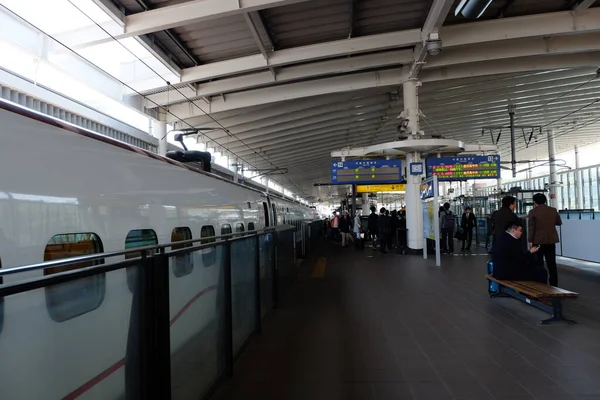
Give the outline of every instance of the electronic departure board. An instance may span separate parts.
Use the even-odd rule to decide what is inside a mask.
[[[400,183],[403,179],[401,161],[397,159],[393,160],[364,160],[342,161],[331,162],[331,184],[364,184],[387,183]]]
[[[450,181],[474,179],[496,179],[500,178],[500,155],[491,155],[489,156],[461,156],[441,158],[428,158],[426,162],[427,168],[427,176],[438,176],[438,181]]]

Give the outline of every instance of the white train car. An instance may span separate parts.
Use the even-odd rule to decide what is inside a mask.
[[[317,215],[313,209],[283,199],[274,199],[263,193],[63,122],[5,102],[0,102],[0,245],[0,267],[6,268],[85,254],[118,251],[128,248],[258,229],[271,225],[315,219]],[[132,294],[125,269],[103,275],[0,299],[0,399],[117,399],[123,396],[125,384],[124,361],[131,308]],[[170,268],[171,351],[176,352],[214,320],[221,253],[211,248],[186,259],[172,261]],[[57,272],[52,270],[36,271],[3,277],[5,283]]]

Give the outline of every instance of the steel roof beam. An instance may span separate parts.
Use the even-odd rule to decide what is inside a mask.
[[[317,129],[347,129],[352,127],[352,125],[358,125],[370,123],[374,123],[380,120],[381,113],[376,111],[360,116],[352,116],[340,114],[330,118],[313,118],[305,124],[295,127],[290,127],[286,129],[275,130],[267,134],[252,135],[243,133],[236,136],[243,140],[247,144],[253,147],[259,147],[266,144],[273,143],[274,140],[292,136],[299,136]],[[234,149],[246,147],[241,142],[235,141],[230,148]],[[211,136],[217,140],[223,136]]]
[[[519,72],[524,72],[548,70],[564,68],[585,67],[591,67],[600,65],[600,52],[574,54],[567,57],[559,55],[524,57],[515,60],[511,59],[490,61],[475,63],[467,68],[464,64],[447,67],[425,70],[420,75],[419,80],[423,82],[427,82],[465,78],[469,77]]]
[[[344,124],[348,116],[353,116],[359,119],[366,116],[370,116],[374,113],[380,116],[386,110],[382,102],[378,105],[372,106],[368,110],[364,110],[362,115],[355,115],[356,111],[352,112],[351,109],[344,108],[337,110],[324,113],[307,116],[299,120],[291,120],[278,124],[268,124],[263,128],[250,127],[250,129],[243,128],[237,129],[229,129],[234,135],[248,143],[248,141],[258,137],[273,139],[273,137],[268,135],[292,129],[297,132],[307,126],[316,125],[317,127],[324,123],[330,128],[336,121],[341,120]],[[226,133],[222,131],[210,132],[211,137],[217,140],[228,137]],[[399,113],[398,108],[396,111]]]
[[[181,83],[205,81],[220,77],[286,65],[367,52],[406,47],[421,43],[421,30],[415,29],[328,42],[278,51],[270,53],[268,63],[261,54],[207,64],[182,70]],[[600,31],[600,8],[594,8],[574,17],[570,11],[478,22],[442,27],[440,33],[444,39],[444,49],[473,44],[494,42],[513,39],[572,34]]]
[[[570,11],[566,11],[551,13],[539,14],[485,21],[474,22],[449,26],[441,28],[440,33],[444,39],[444,49],[458,46],[523,38],[551,36],[570,34],[578,34],[600,30],[600,8],[593,8],[584,13],[575,15]]]
[[[600,91],[600,81],[593,81],[585,85],[578,88],[581,84],[570,87],[563,87],[544,89],[537,91],[531,91],[526,93],[510,92],[506,92],[500,93],[496,96],[492,95],[480,97],[475,101],[465,98],[458,99],[448,102],[444,100],[426,101],[421,101],[421,109],[435,110],[437,112],[444,110],[449,113],[475,109],[490,109],[496,103],[505,104],[508,98],[517,104],[525,106],[541,101],[546,102],[553,101],[553,104],[559,104],[573,98],[598,95]],[[570,89],[571,93],[567,93]]]
[[[368,132],[377,129],[379,121],[375,116],[359,123],[355,123],[349,122],[328,128],[321,128],[315,127],[305,131],[300,135],[289,134],[284,131],[275,139],[268,139],[264,141],[264,145],[258,145],[261,151],[277,151],[284,146],[293,147],[307,142],[307,139],[317,139],[319,148],[321,144],[321,139],[326,140],[332,137],[353,133],[358,131],[363,132]],[[315,147],[315,142],[311,140],[308,145]],[[242,155],[246,150],[240,150]]]
[[[445,119],[441,116],[436,116],[431,119],[437,122],[435,130],[452,129],[455,127],[458,129],[475,126],[475,127],[484,125],[486,126],[495,125],[490,122],[495,119],[503,119],[508,122],[508,116],[506,102],[504,107],[498,107],[494,110],[487,111],[485,110],[470,110],[464,114],[459,115],[455,117]],[[517,121],[521,124],[527,123],[528,124],[533,120],[539,118],[545,119],[548,123],[557,118],[568,114],[590,104],[595,98],[590,98],[579,101],[571,102],[569,104],[544,107],[546,110],[538,110],[534,107],[527,108],[521,107],[523,112]],[[593,106],[588,107],[571,116],[576,118],[594,110]],[[533,110],[540,111],[530,114],[526,113]],[[535,106],[544,106],[543,102]]]
[[[314,137],[318,139],[330,134],[334,134],[347,131],[353,129],[374,127],[375,130],[378,125],[379,121],[376,115],[368,118],[363,121],[339,121],[327,126],[314,125],[302,128],[298,133],[293,132],[296,130],[291,129],[279,132],[273,137],[255,137],[254,147],[255,146],[260,149],[278,142],[282,142],[287,140],[292,139],[296,136]],[[248,148],[244,149],[239,143],[234,143],[233,151],[248,151]]]
[[[594,75],[597,68],[593,67],[546,73],[542,73],[537,75],[525,74],[507,77],[503,76],[490,76],[493,80],[478,83],[470,85],[461,84],[460,87],[449,86],[447,85],[453,81],[445,82],[447,87],[444,87],[439,84],[429,83],[422,86],[419,95],[424,99],[430,99],[435,100],[461,98],[465,96],[481,95],[485,93],[495,94],[499,91],[526,91],[532,89],[542,89],[546,88],[550,85],[566,86],[572,84],[578,84],[586,81]],[[430,89],[430,84],[434,86]],[[463,83],[463,79],[459,82]]]
[[[574,13],[578,13],[582,12],[586,10],[597,1],[595,0],[580,0],[573,8]]]
[[[210,105],[195,102],[201,109],[190,104],[181,104],[170,107],[170,111],[178,117],[184,119],[195,116],[264,104],[274,103],[289,100],[298,99],[334,93],[351,92],[357,90],[401,85],[405,79],[401,69],[388,69],[383,71],[352,74],[337,77],[313,80],[308,82],[293,83],[279,86],[236,93],[213,99]]]
[[[307,118],[317,117],[323,115],[333,115],[333,113],[346,111],[354,111],[355,114],[360,113],[365,113],[364,109],[369,106],[375,105],[379,105],[380,109],[384,111],[388,100],[385,96],[377,96],[367,99],[356,100],[351,103],[334,103],[319,107],[312,108],[294,113],[282,114],[273,118],[266,118],[261,120],[246,124],[239,125],[234,127],[229,127],[229,130],[234,133],[251,132],[255,131],[262,132],[264,128],[279,127],[287,123],[300,123]],[[361,105],[361,108],[355,108],[355,105]]]
[[[146,107],[151,108],[156,107],[156,103],[163,105],[168,105],[191,99],[196,99],[203,96],[212,96],[265,86],[275,83],[281,83],[336,74],[340,74],[381,67],[387,67],[404,64],[410,62],[412,55],[408,50],[400,51],[396,50],[377,54],[359,56],[348,58],[318,62],[297,66],[289,66],[278,69],[276,82],[271,73],[267,71],[231,78],[218,80],[199,84],[196,92],[182,90],[183,95],[174,90],[147,96]]]
[[[275,51],[269,54],[268,62],[261,54],[207,64],[201,66],[184,69],[181,79],[181,83],[205,81],[220,77],[254,71],[271,67],[276,67],[328,58],[332,58],[368,52],[395,49],[412,45],[419,41],[419,30],[410,30],[355,38],[321,43],[312,45]],[[412,63],[412,53],[408,58],[405,54],[401,60],[409,59]]]
[[[280,103],[277,108],[266,105],[250,107],[239,110],[235,110],[219,113],[215,113],[210,115],[227,127],[231,127],[243,124],[262,121],[262,120],[279,116],[283,114],[289,114],[328,105],[333,103],[340,104],[348,104],[358,100],[368,99],[374,96],[388,96],[384,89],[362,91],[360,98],[351,94],[338,94],[328,95]],[[187,122],[195,126],[199,126],[205,124],[209,124],[213,121],[208,116],[189,118]]]
[[[480,113],[471,117],[465,115],[462,120],[456,120],[445,123],[439,123],[435,127],[440,134],[447,135],[459,132],[464,132],[469,129],[477,130],[480,132],[482,127],[487,126],[508,126],[508,114],[506,110],[497,110],[496,112]],[[557,119],[573,112],[584,106],[589,104],[592,100],[587,100],[579,103],[575,103],[568,106],[555,107],[550,109],[542,114],[538,114],[527,116],[527,119],[522,119],[517,122],[520,124],[525,124],[530,125],[536,123],[543,125],[548,124]],[[562,121],[584,117],[582,114],[586,112],[593,112],[594,108],[589,108],[580,111],[568,116]]]
[[[492,46],[488,43],[476,44],[464,47],[448,48],[443,54],[430,60],[423,69],[428,69],[484,61],[529,57],[539,55],[546,55],[569,54],[596,51],[600,50],[600,32],[595,32],[584,34],[563,36],[531,38],[501,41],[496,43]]]
[[[353,74],[338,77],[314,80],[308,82],[296,83],[238,93],[234,93],[223,98],[215,98],[210,105],[199,104],[204,112],[189,104],[182,104],[171,107],[171,112],[183,119],[206,113],[213,113],[262,104],[266,104],[333,93],[337,93],[377,87],[384,87],[400,85],[406,80],[406,75],[403,75],[401,69],[389,69],[384,71]],[[515,60],[501,60],[476,63],[467,68],[463,65],[426,70],[422,72],[420,79],[424,83],[435,81],[496,74],[509,73],[521,71],[525,72],[582,66],[596,66],[600,64],[600,52],[572,54],[569,58],[557,55],[525,57]]]
[[[135,36],[187,25],[195,24],[200,22],[259,10],[304,2],[309,0],[193,0],[168,6],[145,12],[135,14],[125,17],[125,32],[117,38],[119,39],[127,37]]]

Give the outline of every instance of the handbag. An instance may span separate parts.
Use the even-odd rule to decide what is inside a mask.
[[[460,241],[464,240],[465,238],[465,233],[463,229],[460,229],[455,233],[454,238]]]

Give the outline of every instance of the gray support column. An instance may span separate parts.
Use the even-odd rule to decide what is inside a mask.
[[[261,180],[262,183],[266,188],[265,192],[268,194],[269,192],[269,184],[268,186],[269,181],[268,177],[262,177]]]
[[[577,209],[584,209],[583,194],[583,185],[582,174],[580,170],[581,167],[580,162],[579,151],[579,147],[575,144],[575,165],[576,169],[575,176],[576,201]]]
[[[556,152],[554,132],[552,129],[547,132],[548,136],[548,142],[549,164],[549,171],[550,175],[549,182],[549,205],[556,208],[559,208],[560,203],[558,200],[558,179],[556,171]]]
[[[151,129],[152,135],[159,140],[158,149],[158,154],[163,156],[166,155],[168,143],[167,140],[166,112],[162,109],[159,109],[158,114],[158,120],[151,119]]]
[[[352,187],[352,209],[351,214],[352,218],[355,218],[357,214],[356,213],[357,191],[356,193],[356,191],[357,189],[355,184],[353,184]]]
[[[408,233],[408,246],[410,250],[420,252],[423,248],[423,220],[422,205],[420,195],[420,190],[421,176],[408,175],[406,178],[406,196],[405,200],[406,204],[406,218]],[[415,152],[406,155],[406,160],[407,164],[421,161],[419,154]]]
[[[363,216],[367,216],[370,214],[369,205],[369,200],[368,193],[363,193],[362,196],[363,203],[362,206],[362,212]]]
[[[421,176],[413,175],[408,174],[406,178],[406,207],[408,235],[407,236],[409,250],[420,253],[423,248],[423,224],[422,205],[420,197],[420,190]],[[408,118],[407,134],[412,135],[419,135],[419,114],[418,95],[417,88],[419,83],[413,80],[409,80],[403,83],[403,97],[405,118]],[[406,159],[407,167],[413,162],[421,162],[420,153],[415,152],[406,155]],[[411,170],[407,168],[407,171]]]

